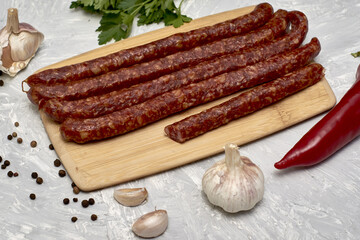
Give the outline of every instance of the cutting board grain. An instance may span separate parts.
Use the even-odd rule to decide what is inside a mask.
[[[229,97],[200,106],[175,115],[127,134],[102,141],[83,144],[78,144],[64,141],[59,132],[59,125],[48,118],[44,113],[40,111],[41,118],[51,141],[57,153],[68,173],[77,186],[84,191],[90,191],[110,186],[151,175],[202,159],[222,152],[225,144],[231,142],[241,145],[250,142],[288,127],[330,109],[336,102],[335,97],[325,78],[315,85],[278,103],[245,117],[232,122],[227,125],[182,144],[177,143],[164,136],[164,126],[219,103],[229,99]],[[197,28],[210,25],[248,13],[255,7],[251,6],[196,19],[178,29],[168,27],[131,38],[93,50],[47,67],[41,70],[58,67],[91,59],[123,49],[139,45],[165,37],[178,32],[191,30]]]

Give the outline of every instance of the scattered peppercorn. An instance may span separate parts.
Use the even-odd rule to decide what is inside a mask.
[[[12,171],[8,171],[7,175],[9,176],[7,177],[13,177],[13,172]]]
[[[22,138],[18,138],[17,141],[20,145],[23,141],[23,139]]]
[[[73,181],[71,185],[72,187],[73,189],[76,185]]]
[[[30,145],[33,149],[34,148],[37,146],[37,143],[34,139],[33,141],[31,141]]]
[[[36,195],[33,193],[31,193],[29,197],[30,197],[31,200],[35,200],[36,199]]]
[[[20,126],[19,125],[19,122],[15,122],[14,125],[16,127]]]
[[[69,198],[65,198],[64,197],[63,202],[65,205],[69,204],[70,200],[69,202]]]
[[[60,177],[65,177],[66,176],[66,172],[63,170],[59,170],[59,173],[58,173]]]
[[[59,159],[55,159],[57,160],[54,160],[54,166],[59,167],[61,165],[61,161]]]
[[[54,150],[54,148],[52,144],[50,144],[49,147],[50,150]]]
[[[1,169],[6,169],[6,165],[4,164],[2,164],[1,167]]]
[[[8,140],[12,140],[13,136],[12,138],[12,135],[8,135],[7,138]]]
[[[15,132],[13,132],[12,135],[12,137],[16,138],[17,137],[17,133]]]
[[[75,194],[79,194],[80,190],[76,185],[73,189],[73,193]]]
[[[94,205],[95,204],[95,200],[93,198],[89,198],[88,202],[89,202],[90,205]]]
[[[41,184],[43,183],[43,179],[41,177],[37,177],[36,179],[36,183]]]
[[[18,177],[19,173],[18,175],[18,172],[15,172],[14,175],[14,177]]]
[[[78,202],[78,198],[73,198],[73,202]]]
[[[3,159],[2,158],[0,155],[0,163],[1,163]]]
[[[5,160],[4,163],[5,166],[10,166],[10,161],[9,160]]]
[[[94,221],[98,220],[97,219],[97,215],[96,214],[92,214],[91,216],[91,220]]]
[[[85,208],[86,208],[90,205],[89,204],[88,200],[83,200],[81,203],[81,205]]]
[[[31,176],[34,180],[35,179],[38,177],[38,173],[36,172],[32,172]]]
[[[76,222],[77,221],[77,217],[72,217],[71,220],[72,222]]]
[[[2,80],[0,80],[0,86],[4,86],[4,81]]]

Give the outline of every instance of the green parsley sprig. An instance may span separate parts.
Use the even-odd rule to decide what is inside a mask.
[[[191,18],[181,14],[181,6],[184,0],[182,0],[177,8],[173,0],[77,0],[72,2],[71,3],[70,8],[81,8],[85,11],[91,13],[101,14],[102,16],[99,27],[96,31],[100,32],[98,39],[100,45],[107,43],[113,39],[116,41],[127,38],[131,34],[133,22],[136,17],[138,18],[137,23],[138,26],[164,22],[166,26],[170,26],[179,27],[185,23],[191,21]]]

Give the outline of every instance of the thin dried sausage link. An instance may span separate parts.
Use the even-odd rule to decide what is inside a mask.
[[[259,62],[279,53],[297,48],[303,41],[306,35],[308,28],[308,22],[306,17],[302,12],[294,11],[289,13],[291,25],[291,29],[290,33],[278,38],[270,43],[265,43],[253,48],[250,48],[235,54],[226,55],[214,60],[203,62],[199,64],[161,77],[152,81],[147,82],[132,86],[132,87],[112,92],[105,94],[72,101],[65,101],[54,98],[47,101],[40,107],[49,116],[56,121],[62,122],[67,118],[92,118],[107,114],[143,102],[166,92],[182,87],[186,85],[204,80],[226,72],[235,70],[241,67]]]
[[[285,98],[318,82],[324,77],[324,69],[320,64],[314,63],[292,72],[282,77],[267,83],[262,84],[242,93],[235,97],[219,105],[218,105],[165,127],[165,132],[168,137],[177,142],[181,143],[220,127],[232,121],[261,109]]]
[[[68,84],[57,84],[52,86],[44,85],[37,85],[31,88],[28,93],[29,98],[33,103],[38,103],[40,99],[44,99],[57,98],[67,100],[73,100],[106,93],[112,91],[132,86],[132,85],[151,80],[161,76],[204,61],[227,54],[239,51],[246,47],[250,47],[256,44],[269,41],[284,33],[288,25],[287,15],[287,11],[283,10],[278,10],[270,21],[262,27],[247,34],[224,39],[200,46],[186,51],[175,53],[171,55],[148,62],[138,64],[128,68],[124,68],[95,77],[67,83]]]
[[[126,133],[168,116],[172,114],[197,105],[211,101],[224,96],[229,95],[243,89],[251,87],[277,78],[307,64],[310,61],[320,52],[320,44],[317,38],[313,38],[310,43],[289,52],[274,56],[265,61],[254,64],[243,68],[236,71],[228,72],[198,83],[194,83],[186,86],[166,93],[137,105],[96,118],[80,119],[69,118],[62,123],[60,127],[60,132],[65,140],[82,143],[94,140],[99,140]]]
[[[231,20],[187,32],[175,34],[165,38],[140,46],[124,50],[102,57],[88,61],[62,67],[55,69],[49,69],[32,75],[24,81],[30,86],[37,84],[53,84],[56,82],[66,82],[90,77],[98,75],[124,67],[162,57],[176,52],[185,50],[220,39],[232,36],[246,33],[265,24],[271,17],[273,13],[273,9],[271,5],[267,3],[263,3],[256,6],[254,10],[250,13]]]

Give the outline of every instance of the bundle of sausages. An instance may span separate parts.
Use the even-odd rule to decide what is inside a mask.
[[[298,11],[277,10],[274,14],[271,4],[264,3],[259,5],[249,14],[211,26],[173,35],[148,44],[124,50],[93,60],[59,68],[46,70],[32,75],[24,81],[31,87],[27,93],[29,99],[53,119],[61,123],[60,130],[65,140],[81,143],[108,138],[129,132],[183,110],[250,88],[251,89],[220,105],[165,127],[166,135],[177,142],[183,142],[278,101],[321,80],[324,70],[320,64],[308,64],[320,53],[320,43],[315,37],[307,44],[301,46],[308,30],[307,16]]]

